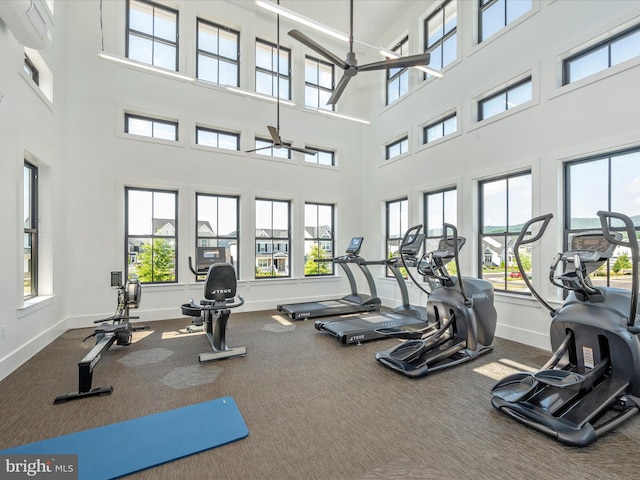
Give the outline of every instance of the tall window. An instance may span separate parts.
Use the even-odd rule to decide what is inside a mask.
[[[126,187],[125,192],[125,207],[126,217],[125,242],[126,252],[127,278],[138,278],[143,283],[169,283],[177,281],[176,267],[177,237],[177,205],[178,191],[154,190]]]
[[[429,143],[456,132],[457,130],[457,117],[456,112],[442,119],[432,123],[423,128],[423,144]]]
[[[321,165],[335,166],[335,152],[327,150],[323,150],[312,147],[316,150],[316,154],[304,154],[305,162],[313,163]]]
[[[532,82],[531,77],[529,77],[483,99],[478,102],[478,121],[484,120],[532,100]]]
[[[479,42],[482,42],[527,12],[532,9],[532,0],[479,0]]]
[[[240,135],[236,133],[230,132],[198,126],[196,128],[196,144],[201,145],[218,148],[232,150],[239,150]]]
[[[596,211],[601,210],[618,212],[629,216],[634,222],[637,233],[640,229],[640,193],[637,187],[640,183],[640,149],[632,149],[566,163],[565,168],[564,234],[565,248],[569,245],[569,239],[574,233],[590,230],[600,230],[601,226]],[[613,286],[631,289],[631,253],[627,247],[616,247],[610,261],[591,276],[593,284],[603,286]],[[613,228],[621,226],[613,224]]]
[[[409,227],[408,222],[408,199],[405,198],[386,202],[386,258],[390,258],[399,254],[399,250],[401,242],[405,234]],[[391,276],[387,268],[386,275]]]
[[[226,261],[231,263],[239,274],[239,197],[209,194],[196,193],[196,247],[225,247]]]
[[[437,249],[443,234],[443,224],[448,223],[457,227],[457,188],[450,188],[448,189],[426,193],[424,195],[424,229],[426,244],[425,249],[426,253]]]
[[[284,201],[261,199],[255,199],[255,257],[256,261],[255,270],[255,278],[270,277],[290,277],[290,201]]]
[[[386,80],[387,87],[386,104],[389,105],[408,92],[409,88],[409,74],[408,67],[401,68],[391,68],[386,70],[387,79]],[[409,44],[408,37],[406,37],[391,50],[399,56],[405,56],[408,54]]]
[[[457,5],[456,0],[448,0],[437,8],[433,13],[426,18],[424,22],[425,40],[425,51],[430,53],[430,59],[429,66],[439,71],[457,59]]]
[[[640,55],[640,24],[636,26],[573,55],[563,61],[563,85],[571,83],[611,67]]]
[[[197,23],[197,78],[220,85],[239,86],[239,63],[240,51],[239,32],[198,18]]]
[[[408,150],[408,137],[404,137],[386,146],[386,160],[390,160],[407,152]]]
[[[513,245],[524,223],[532,217],[532,177],[529,171],[484,181],[479,184],[480,202],[480,228],[479,243],[480,276],[493,284],[496,290],[520,293],[529,293],[526,285],[520,274],[514,255]],[[530,276],[531,268],[531,245],[526,245],[520,253],[526,271]]]
[[[278,86],[279,88],[279,98],[291,100],[290,79],[290,62],[291,50],[280,46],[279,51],[279,58],[277,45],[261,40],[256,40],[256,92],[270,96],[278,97]]]
[[[334,272],[334,264],[331,262],[318,262],[315,260],[324,259],[330,259],[335,256],[333,235],[334,229],[334,206],[329,204],[305,203],[305,272],[305,276],[332,275]]]
[[[174,141],[178,141],[178,122],[171,121],[131,114],[125,114],[125,133],[166,140]]]
[[[305,106],[311,108],[333,110],[334,105],[327,105],[327,102],[332,94],[334,87],[334,65],[309,56],[305,56]]]
[[[24,298],[35,297],[38,293],[37,283],[38,247],[38,168],[25,160],[24,167],[24,201],[23,205],[24,225]]]
[[[126,56],[131,59],[170,70],[178,71],[178,11],[150,2],[142,0],[129,0],[128,4]]]

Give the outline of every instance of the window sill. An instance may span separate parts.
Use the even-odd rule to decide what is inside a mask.
[[[25,300],[23,306],[17,308],[17,317],[21,318],[43,309],[53,304],[54,299],[56,295],[52,295],[44,296],[45,295],[31,298]]]

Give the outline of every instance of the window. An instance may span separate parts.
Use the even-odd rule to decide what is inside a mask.
[[[178,71],[178,11],[150,2],[142,0],[129,0],[128,5],[126,56],[133,60],[174,71]]]
[[[524,223],[532,217],[532,177],[530,172],[524,172],[495,179],[480,182],[480,230],[479,241],[480,249],[479,256],[481,277],[491,282],[496,290],[520,293],[528,293],[528,289],[519,274],[519,270],[514,256],[513,245]],[[526,245],[520,253],[526,271],[531,273],[531,245]]]
[[[239,151],[240,147],[240,134],[197,126],[196,129],[196,144],[217,148],[233,150]]]
[[[226,261],[232,264],[236,270],[237,275],[239,271],[239,197],[209,194],[196,193],[196,247],[225,247]]]
[[[408,137],[403,137],[403,138],[390,144],[386,146],[386,161],[406,153],[408,150]]]
[[[176,122],[131,114],[125,114],[125,133],[166,140],[174,141],[178,141],[178,123]]]
[[[39,71],[29,57],[25,53],[24,60],[24,70],[26,75],[30,77],[36,85],[39,85]]]
[[[239,32],[198,18],[197,23],[197,78],[220,85],[239,86],[239,59],[240,55],[239,46]]]
[[[479,6],[480,10],[479,19],[479,43],[485,40],[527,12],[532,9],[532,0],[479,0]]]
[[[564,234],[565,248],[569,245],[569,239],[574,233],[590,230],[600,230],[601,226],[597,214],[598,210],[612,211],[622,213],[630,217],[636,226],[636,231],[640,230],[640,215],[639,198],[637,186],[640,182],[640,149],[632,149],[566,163],[565,168]],[[630,266],[631,253],[627,247],[616,247],[611,260],[590,276],[594,285],[619,287],[627,289],[631,289]]]
[[[640,55],[640,24],[611,38],[604,42],[599,43],[564,60],[563,65],[563,85],[575,82],[589,76]]]
[[[305,203],[305,263],[304,270],[306,276],[334,275],[334,264],[331,262],[317,262],[318,259],[330,259],[335,256],[333,235],[334,229],[334,205],[312,203]]]
[[[386,104],[389,105],[404,95],[408,93],[409,87],[409,74],[408,67],[401,68],[391,68],[386,70],[386,81],[387,87]],[[406,37],[391,50],[399,56],[406,56],[408,53],[409,44],[408,37]]]
[[[38,277],[37,273],[38,259],[38,168],[25,160],[24,167],[24,201],[23,205],[24,225],[24,281],[24,298],[30,298],[38,295]]]
[[[255,238],[256,248],[255,253],[256,263],[255,278],[269,277],[290,277],[290,202],[284,201],[261,199],[255,199]]]
[[[423,128],[423,143],[425,144],[429,143],[456,132],[457,130],[457,117],[456,112],[442,119],[430,124]]]
[[[277,45],[260,40],[256,40],[256,92],[266,95],[275,97],[279,94],[279,98],[291,100],[290,81],[290,50],[281,46],[279,48],[279,57]]]
[[[334,86],[334,65],[309,56],[305,56],[305,106],[311,108],[333,110],[334,105],[326,105],[333,92]]]
[[[177,205],[178,191],[153,190],[125,187],[125,207],[126,217],[125,221],[126,275],[128,279],[137,277],[142,283],[171,283],[177,281],[177,267],[176,263],[177,241]]]
[[[443,224],[448,223],[457,227],[457,191],[455,187],[443,190],[430,192],[424,194],[424,231],[426,243],[425,252],[433,251],[437,249],[443,234]]]
[[[386,202],[386,258],[390,258],[399,255],[399,250],[401,242],[405,234],[409,227],[408,222],[408,199],[405,198]],[[386,277],[391,275],[387,267],[386,272]]]
[[[312,147],[316,150],[316,153],[312,155],[308,154],[304,154],[305,162],[313,163],[321,165],[335,166],[335,153],[331,151],[318,149],[316,147]]]
[[[255,138],[255,153],[261,155],[274,157],[279,158],[291,159],[291,151],[287,148],[277,147],[273,147],[273,141],[265,139],[259,138]],[[283,145],[290,146],[290,143],[283,142]]]
[[[532,100],[532,82],[531,77],[529,77],[483,99],[478,102],[478,121],[484,120],[510,109]]]
[[[425,51],[430,53],[430,59],[429,66],[439,71],[457,59],[457,4],[455,0],[449,0],[437,8],[434,12],[426,18],[424,22],[425,40]]]

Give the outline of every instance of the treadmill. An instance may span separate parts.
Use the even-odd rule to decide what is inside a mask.
[[[405,279],[400,270],[404,266],[416,285],[426,293],[431,294],[418,283],[410,273],[409,267],[416,267],[419,261],[418,254],[424,242],[424,234],[419,233],[423,225],[417,225],[407,230],[400,245],[398,256],[383,260],[365,262],[369,265],[386,265],[391,271],[396,280],[402,294],[402,304],[388,312],[381,312],[336,319],[318,320],[314,323],[316,329],[332,335],[342,344],[358,344],[367,341],[390,337],[381,332],[385,329],[411,327],[412,330],[428,332],[435,329],[436,323],[429,323],[426,307],[411,305]]]
[[[347,276],[350,286],[351,294],[338,299],[277,305],[277,310],[287,314],[294,320],[326,316],[332,316],[357,313],[379,311],[381,306],[381,302],[377,295],[375,284],[366,262],[359,254],[364,237],[353,237],[350,242],[345,255],[329,259],[315,260],[321,262],[332,262],[339,265]],[[349,265],[354,264],[359,267],[367,281],[371,295],[358,293],[354,276]]]

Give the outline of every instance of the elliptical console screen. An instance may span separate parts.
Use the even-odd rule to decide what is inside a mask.
[[[356,254],[360,251],[363,240],[363,237],[356,237],[352,238],[348,247],[347,248],[346,253],[349,254]]]
[[[584,250],[601,252],[605,252],[611,245],[602,235],[577,235],[572,238],[571,246],[573,250]]]

